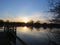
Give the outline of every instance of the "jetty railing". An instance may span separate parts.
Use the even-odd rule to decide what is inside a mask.
[[[5,25],[4,28],[4,32],[5,32],[7,37],[8,37],[11,44],[12,45],[16,45],[16,39],[18,39],[21,44],[22,42],[22,45],[27,45],[27,43],[25,42],[16,35],[16,27],[14,26],[9,25]]]

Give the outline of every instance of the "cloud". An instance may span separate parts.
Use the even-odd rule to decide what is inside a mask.
[[[45,19],[49,18],[49,19],[53,17],[53,14],[52,13],[42,12],[34,12],[30,14],[26,13],[17,14],[18,18],[20,16],[21,17],[25,17],[23,16],[30,17],[41,18],[45,18]]]
[[[44,12],[38,12],[26,13],[21,13],[15,14],[15,15],[7,11],[5,12],[1,15],[1,19],[7,20],[7,19],[11,21],[18,21],[19,20],[24,17],[28,18],[35,21],[40,20],[42,22],[48,22],[46,21],[52,19],[53,15],[52,13]],[[13,19],[14,20],[12,20],[12,19]]]
[[[52,13],[44,12],[34,12],[30,14],[25,13],[19,14],[18,13],[17,19],[19,19],[25,17],[29,18],[30,19],[35,21],[39,20],[45,22],[48,20],[52,19],[53,18],[53,14]]]

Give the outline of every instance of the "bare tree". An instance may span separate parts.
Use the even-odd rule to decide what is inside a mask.
[[[49,0],[50,8],[50,12],[52,12],[56,15],[54,15],[54,19],[51,20],[51,21],[56,23],[60,23],[60,0]]]

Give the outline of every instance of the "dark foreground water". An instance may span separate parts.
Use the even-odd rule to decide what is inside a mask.
[[[57,28],[51,29],[47,28],[45,29],[41,27],[42,28],[31,28],[24,26],[26,27],[18,27],[17,30],[17,36],[21,39],[26,43],[29,45],[60,45],[60,29],[55,29]],[[22,43],[17,40],[17,41],[16,45],[22,45]]]

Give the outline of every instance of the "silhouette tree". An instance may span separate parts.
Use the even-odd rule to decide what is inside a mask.
[[[53,12],[54,14],[54,19],[50,20],[51,21],[56,23],[60,23],[60,0],[50,0],[50,4],[49,2],[50,6],[50,12]]]
[[[0,21],[0,26],[3,26],[3,22],[5,21],[1,20]]]
[[[40,26],[40,21],[36,21],[34,24],[34,26],[39,28],[41,25]]]
[[[33,26],[34,21],[32,19],[29,23],[30,26]]]

